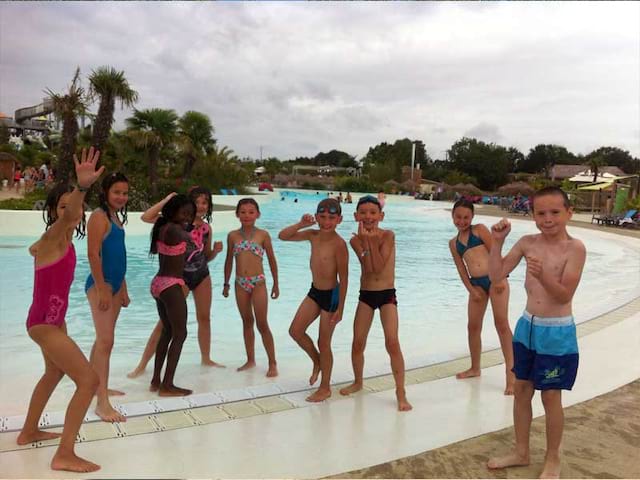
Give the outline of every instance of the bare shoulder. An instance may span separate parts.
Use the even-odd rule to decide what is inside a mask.
[[[395,239],[395,233],[391,230],[382,230],[383,236],[383,240],[388,241],[394,241]]]
[[[472,227],[473,231],[477,234],[483,234],[490,235],[490,231],[487,226],[481,223],[478,223]]]
[[[586,254],[586,248],[584,244],[581,240],[572,237],[570,240],[569,244],[569,248],[571,252],[571,253],[580,254]]]

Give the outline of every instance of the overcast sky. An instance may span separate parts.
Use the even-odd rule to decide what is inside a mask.
[[[371,145],[406,137],[423,140],[432,158],[444,158],[444,151],[464,135],[519,148],[525,154],[538,143],[560,143],[575,153],[586,153],[602,145],[618,146],[640,157],[640,3],[433,3],[411,2],[389,3],[239,3],[0,3],[0,111],[12,116],[15,109],[40,103],[45,88],[61,91],[68,85],[77,64],[85,75],[98,66],[109,65],[123,71],[140,96],[139,109],[155,107],[201,111],[211,116],[219,143],[230,147],[240,156],[269,156],[285,159],[316,154],[336,148],[361,158]],[[116,128],[122,128],[131,111],[116,111]]]

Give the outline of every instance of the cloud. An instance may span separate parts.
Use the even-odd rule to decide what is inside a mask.
[[[242,156],[258,157],[260,145],[269,147],[265,154],[285,159],[339,148],[359,157],[377,143],[407,137],[424,140],[429,152],[443,151],[465,134],[519,148],[524,152],[539,143],[559,142],[579,154],[601,145],[617,145],[640,156],[640,32],[638,3],[490,3],[418,2],[392,3],[184,2],[24,3],[0,2],[0,110],[10,114],[16,109],[41,102],[45,87],[59,92],[67,86],[77,64],[85,75],[102,64],[124,70],[132,86],[141,93],[138,108],[157,107],[201,111],[211,116],[219,142]],[[116,128],[122,128],[131,111],[116,111]]]

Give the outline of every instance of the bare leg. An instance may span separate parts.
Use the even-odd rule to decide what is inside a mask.
[[[366,345],[367,337],[370,330],[373,318],[374,312],[367,304],[359,301],[355,315],[353,331],[352,354],[352,364],[354,372],[354,382],[350,386],[340,389],[340,394],[347,395],[357,392],[363,388],[364,352]]]
[[[412,405],[407,401],[405,389],[405,370],[404,361],[399,342],[398,332],[399,326],[397,306],[393,304],[385,304],[380,309],[380,313],[385,339],[385,346],[390,358],[391,366],[396,386],[396,392],[398,411],[408,411],[412,409]]]
[[[555,479],[560,477],[561,466],[560,455],[560,447],[563,433],[564,419],[561,396],[562,390],[546,390],[541,393],[543,404],[545,411],[547,450],[546,451],[544,468],[540,478],[551,478]]]
[[[513,355],[512,334],[508,319],[509,286],[505,279],[505,289],[500,293],[495,292],[495,285],[491,285],[490,296],[494,318],[495,327],[498,334],[503,355],[505,360],[506,380],[506,384],[504,392],[505,395],[514,395],[515,374],[511,371],[514,365]]]
[[[333,364],[333,356],[331,348],[331,339],[336,325],[331,322],[332,312],[321,311],[320,316],[320,323],[318,345],[320,359],[321,375],[321,382],[319,388],[312,394],[305,399],[310,402],[320,402],[325,400],[331,396],[331,392],[330,383]]]
[[[135,378],[141,375],[145,370],[148,363],[155,354],[162,330],[162,322],[160,319],[156,324],[149,338],[139,363],[136,368],[127,374],[127,378]]]
[[[310,385],[315,384],[320,372],[320,355],[313,341],[306,331],[311,324],[320,314],[320,308],[312,299],[306,296],[300,305],[295,315],[289,330],[289,334],[296,342],[307,354],[313,362],[313,366],[312,373],[309,380]]]
[[[180,396],[192,394],[192,391],[188,389],[177,387],[174,383],[175,374],[180,357],[182,348],[187,335],[187,310],[186,301],[182,289],[177,284],[163,291],[160,295],[160,300],[164,307],[164,312],[167,316],[171,327],[171,338],[166,357],[166,366],[163,380],[159,387],[159,396]]]
[[[224,367],[224,365],[217,363],[211,359],[211,317],[212,289],[210,276],[207,276],[193,291],[193,296],[196,309],[196,315],[198,323],[198,339],[201,355],[201,363],[207,366]]]
[[[471,358],[471,368],[456,375],[456,378],[461,379],[475,377],[481,375],[481,353],[482,349],[481,340],[481,334],[483,319],[487,306],[489,297],[485,295],[481,300],[474,300],[470,295],[468,303],[468,341]]]
[[[236,303],[243,322],[243,336],[247,358],[247,361],[236,371],[243,371],[255,367],[255,347],[254,318],[252,303],[251,299],[252,293],[248,293],[236,283],[235,287],[236,297]]]
[[[268,366],[267,377],[274,377],[278,375],[276,358],[275,353],[275,346],[273,336],[267,322],[268,300],[266,282],[260,282],[255,288],[251,297],[256,321],[256,325],[262,339],[263,344],[267,354],[268,360]]]
[[[100,378],[100,385],[97,391],[97,403],[95,413],[105,422],[126,422],[126,417],[112,407],[108,394],[108,382],[110,357],[113,346],[115,326],[121,307],[121,291],[113,296],[109,309],[105,311],[99,309],[97,288],[91,288],[87,293],[91,309],[96,335],[96,339],[92,348],[90,359],[91,365]]]
[[[66,334],[63,329],[45,325],[36,325],[29,330],[29,335],[41,348],[44,354],[46,362],[50,362],[72,379],[76,385],[76,390],[69,403],[66,412],[64,425],[60,443],[50,465],[53,470],[62,470],[85,473],[99,470],[100,466],[94,463],[78,457],[75,453],[75,441],[84,417],[99,383],[99,379],[77,345]]]
[[[514,425],[516,445],[514,450],[510,453],[504,456],[491,458],[487,464],[488,468],[493,469],[497,469],[515,466],[525,466],[529,464],[529,437],[532,418],[532,409],[531,402],[534,392],[534,387],[532,382],[516,379],[515,383],[514,402]]]

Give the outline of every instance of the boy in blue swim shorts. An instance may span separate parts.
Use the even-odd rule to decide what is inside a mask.
[[[312,282],[310,290],[298,308],[289,330],[290,335],[309,356],[314,364],[309,384],[313,385],[321,373],[321,380],[319,388],[305,400],[312,402],[322,402],[331,396],[330,382],[333,360],[331,341],[335,327],[342,318],[348,283],[348,251],[344,240],[336,231],[336,227],[342,222],[341,207],[337,199],[327,198],[319,202],[315,215],[304,214],[299,222],[283,229],[279,234],[280,239],[286,241],[309,241],[311,245],[311,253],[310,264],[312,276]],[[318,343],[317,350],[306,329],[320,316]],[[307,228],[317,224],[317,229]]]
[[[536,390],[540,390],[545,411],[547,447],[541,478],[560,478],[560,450],[564,421],[561,399],[561,390],[570,390],[575,382],[579,359],[575,325],[572,313],[572,300],[584,267],[586,252],[583,242],[568,235],[566,227],[572,215],[567,195],[558,187],[548,187],[535,192],[532,203],[533,216],[540,234],[522,236],[505,257],[501,256],[502,245],[510,231],[510,222],[505,218],[492,227],[493,245],[490,252],[489,269],[491,282],[503,280],[524,257],[527,263],[525,286],[527,293],[526,309],[516,326],[513,338],[515,385],[514,410],[515,450],[507,455],[490,459],[487,465],[492,468],[529,465],[529,434],[532,417],[531,401]]]

